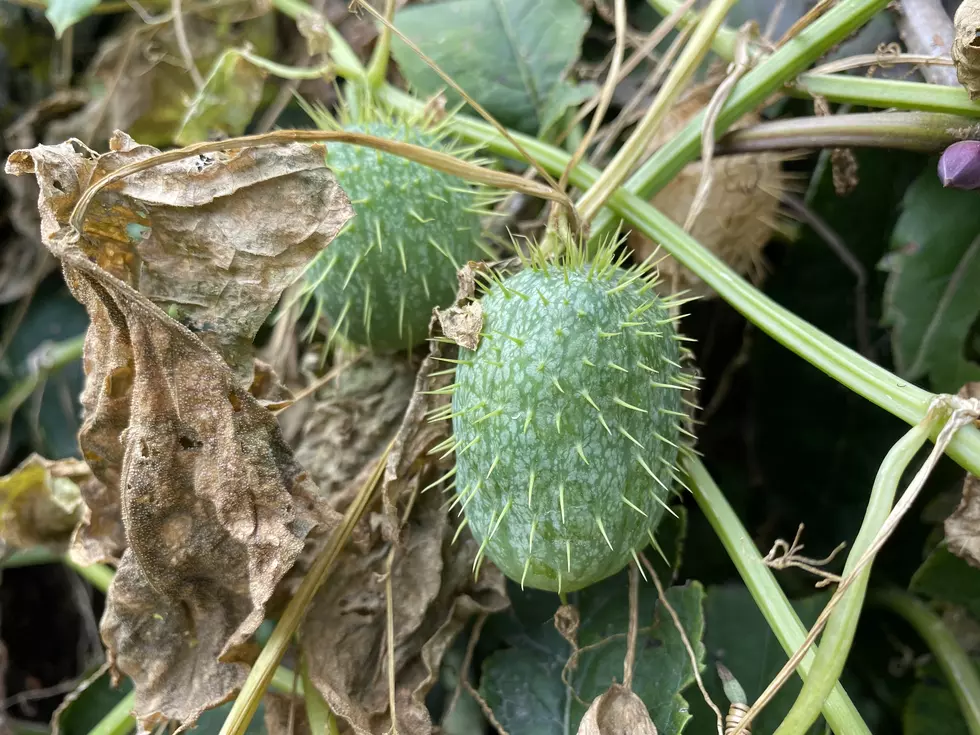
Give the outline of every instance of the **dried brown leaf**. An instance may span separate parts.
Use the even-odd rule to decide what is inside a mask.
[[[114,135],[109,153],[99,156],[76,141],[16,151],[8,158],[7,172],[17,174],[36,173],[41,191],[39,203],[44,241],[56,256],[79,248],[102,267],[166,310],[173,307],[176,317],[222,355],[247,383],[251,380],[252,340],[286,287],[297,278],[308,262],[327,246],[353,214],[351,204],[324,163],[322,146],[294,145],[243,148],[219,154],[192,157],[141,171],[99,193],[85,222],[85,237],[79,241],[66,222],[83,189],[124,165],[159,153],[154,147],[139,145],[123,132]]]
[[[953,553],[974,566],[980,568],[980,478],[969,474],[964,481],[962,499],[956,510],[945,520],[944,529],[948,548]]]
[[[504,579],[497,569],[485,563],[476,581],[471,570],[478,545],[466,534],[454,546],[451,542],[455,529],[449,521],[441,494],[431,491],[420,497],[398,543],[392,570],[392,598],[394,602],[394,645],[398,731],[404,735],[429,734],[432,726],[423,698],[435,683],[442,657],[472,614],[496,612],[507,606]],[[329,587],[317,594],[302,630],[303,649],[310,662],[310,678],[334,712],[360,735],[374,735],[390,728],[387,679],[386,600],[383,574],[390,546],[381,542],[365,554],[347,553],[338,563]]]
[[[337,511],[344,511],[365,478],[365,467],[369,474],[376,460],[398,430],[412,394],[415,372],[403,356],[390,357],[370,354],[338,376],[336,387],[320,399],[306,399],[312,405],[295,448],[297,459],[310,473],[321,493]]]
[[[91,472],[85,463],[74,459],[48,460],[36,454],[32,454],[6,476],[0,477],[0,547],[21,548],[45,546],[61,552],[66,548],[71,534],[81,514],[82,506],[79,484],[91,478]]]
[[[955,511],[945,520],[944,527],[947,545],[950,551],[974,566],[980,568],[980,478],[968,473],[964,481],[961,500]],[[961,399],[980,398],[980,382],[973,382],[965,385],[957,394]]]
[[[964,0],[957,9],[954,16],[954,38],[951,53],[958,81],[969,93],[971,100],[976,100],[980,95],[980,35],[980,2],[976,0]]]
[[[264,698],[265,710],[264,722],[268,735],[312,735],[304,702],[300,697],[292,697],[269,692]],[[322,732],[314,735],[324,735]]]
[[[604,694],[594,700],[581,721],[577,735],[657,735],[657,729],[640,697],[624,686],[614,683]]]
[[[110,589],[101,629],[114,670],[131,676],[137,688],[136,711],[145,728],[169,718],[190,726],[203,711],[228,699],[243,680],[253,650],[247,641],[264,618],[267,599],[303,549],[305,538],[316,524],[335,520],[322,518],[314,506],[315,488],[282,440],[274,416],[243,388],[219,356],[141,295],[79,256],[65,257],[66,279],[75,296],[86,306],[92,320],[85,360],[112,368],[124,360],[130,414],[121,438],[124,460],[117,474],[128,545]],[[83,426],[80,439],[86,458],[100,466],[87,440],[113,405],[101,400]],[[98,383],[108,396],[113,393],[113,369]]]
[[[300,555],[311,531],[326,537],[340,520],[338,514],[319,504],[315,486],[293,456],[270,409],[288,399],[274,374],[261,364],[254,371],[249,342],[290,278],[332,239],[351,214],[350,203],[323,164],[322,147],[247,148],[145,170],[100,192],[81,236],[65,225],[79,195],[88,185],[121,166],[156,152],[120,134],[103,157],[74,142],[13,153],[7,163],[8,172],[38,174],[43,241],[62,261],[66,281],[91,318],[85,349],[84,421],[78,441],[97,482],[84,494],[91,513],[77,534],[79,556],[122,555],[108,595],[101,630],[114,676],[129,675],[136,686],[135,712],[143,729],[171,719],[188,728],[204,710],[228,700],[241,684],[256,650],[249,640],[265,616],[270,596]],[[160,308],[175,303],[184,311],[185,326]]]

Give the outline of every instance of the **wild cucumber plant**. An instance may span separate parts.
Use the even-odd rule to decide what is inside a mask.
[[[623,268],[629,250],[618,255],[611,243],[588,260],[581,249],[570,245],[555,262],[533,247],[523,270],[512,276],[490,278],[481,301],[484,321],[477,350],[460,349],[452,402],[446,410],[455,431],[449,441],[456,454],[456,500],[480,546],[475,567],[485,555],[508,576],[526,586],[564,593],[581,589],[619,571],[651,542],[670,495],[681,484],[676,459],[685,433],[684,392],[693,386],[681,365],[683,348],[670,307],[678,302],[657,297],[655,269],[648,263]]]
[[[327,162],[351,200],[356,214],[335,241],[312,262],[305,275],[307,293],[316,301],[314,324],[322,313],[330,323],[330,341],[339,335],[353,343],[391,351],[414,347],[425,340],[433,308],[451,303],[455,293],[457,270],[468,261],[482,259],[481,220],[490,195],[458,178],[392,154],[356,145],[335,144],[328,146]],[[358,132],[453,152],[445,125],[427,125],[424,116],[388,114],[376,104],[363,103],[353,115],[345,106],[338,122],[323,110],[313,112],[319,127]]]
[[[580,377],[574,385],[562,381],[567,365],[540,358],[560,353],[544,328],[517,319],[524,297],[540,299],[532,287],[539,286],[550,303],[588,269],[570,269],[567,287],[556,265],[548,264],[553,276],[534,264],[517,275],[487,285],[484,304],[487,322],[480,344],[474,352],[461,351],[451,414],[459,434],[447,448],[456,448],[461,502],[486,556],[500,562],[510,576],[557,590],[558,570],[569,571],[567,537],[563,537],[560,468],[546,466],[558,483],[545,486],[529,460],[537,460],[531,449],[520,445],[530,405],[523,402],[523,381],[547,391],[552,403],[572,402],[571,388],[584,388],[595,401],[591,384]],[[856,354],[751,287],[687,233],[647,202],[699,153],[704,112],[648,159],[624,184],[584,162],[570,170],[568,181],[591,195],[586,218],[595,237],[606,232],[618,217],[666,250],[715,292],[769,335],[851,389],[914,425],[923,418],[932,396]],[[796,80],[795,89],[837,100],[874,106],[928,109],[977,116],[977,109],[956,89],[843,75],[801,75],[809,66],[884,9],[888,0],[852,0],[830,8],[767,56],[760,54],[721,107],[714,130],[717,134]],[[806,632],[785,596],[724,497],[697,458],[681,457],[678,464],[690,481],[698,504],[717,532],[783,647],[791,654],[802,642]],[[459,136],[506,158],[521,159],[525,150],[552,174],[560,175],[571,159],[566,153],[537,139],[502,135],[498,128],[460,115],[449,124]],[[241,733],[293,629],[283,624],[273,636],[280,653],[262,653],[223,732]],[[842,687],[836,683],[830,695],[818,702],[834,732],[870,732]],[[594,416],[589,435],[613,453],[632,443],[626,437],[613,449],[609,439],[619,433],[609,419],[623,405],[583,401],[573,409],[578,417]],[[365,81],[365,69],[338,33],[333,35],[331,53],[338,74],[354,84]],[[950,443],[950,454],[973,472],[980,472],[980,432],[967,428]],[[508,408],[516,417],[505,446],[514,451],[493,464],[498,454],[482,439],[492,421],[503,423]],[[382,83],[383,73],[373,79],[377,96],[403,112],[419,112],[427,103]],[[556,425],[546,441],[574,461],[591,460],[585,442],[561,435]],[[479,407],[475,392],[495,370],[506,370],[513,378],[523,369],[519,380],[500,381],[493,405]],[[543,565],[530,560],[544,537],[542,519],[532,535],[529,509],[541,508],[552,534]],[[629,139],[617,156],[624,169],[633,169],[650,141]],[[528,549],[509,556],[493,548],[494,537],[528,540]],[[298,19],[309,10],[300,0],[275,0],[276,7]],[[569,304],[601,304],[593,283],[574,298],[568,296]],[[626,413],[614,416],[639,443],[649,441],[655,423],[646,421],[642,437],[630,430]],[[589,569],[579,577],[567,576],[567,585],[589,583]],[[724,16],[724,2],[712,1],[708,13]],[[593,517],[592,542],[597,546],[603,535]],[[578,339],[577,354],[599,365]],[[562,391],[546,380],[556,366]],[[799,662],[803,675],[813,668],[812,655]],[[509,487],[500,481],[506,470],[515,481]],[[602,576],[602,564],[589,565],[592,574]],[[484,496],[490,503],[480,511],[475,510]],[[544,403],[553,422],[557,409]],[[670,0],[658,0],[651,4],[678,5]],[[611,431],[607,433],[598,418],[600,413]],[[884,131],[897,139],[902,131]],[[630,384],[612,383],[620,391]],[[545,320],[554,330],[554,317]],[[546,370],[534,373],[543,361]],[[500,482],[495,491],[488,481]],[[514,510],[523,505],[523,517]]]

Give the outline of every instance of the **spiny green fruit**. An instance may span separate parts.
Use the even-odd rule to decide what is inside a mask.
[[[316,301],[317,317],[323,313],[331,324],[331,339],[338,334],[355,343],[382,350],[412,348],[426,339],[433,308],[453,302],[457,287],[456,272],[465,262],[484,258],[479,242],[481,228],[478,192],[460,179],[409,160],[360,145],[328,144],[326,161],[354,206],[355,217],[305,272],[306,282]],[[443,150],[438,131],[425,131],[413,120],[380,119],[381,115],[364,113],[368,121],[344,125],[343,129]]]
[[[561,264],[548,263],[538,254],[518,274],[492,282],[481,300],[485,324],[476,351],[460,348],[451,405],[457,500],[483,553],[509,577],[523,585],[562,593],[579,590],[619,571],[650,542],[678,479],[675,461],[682,444],[685,391],[692,384],[681,368],[682,350],[669,303],[656,296],[648,266],[625,270],[607,249],[590,264],[574,249]]]

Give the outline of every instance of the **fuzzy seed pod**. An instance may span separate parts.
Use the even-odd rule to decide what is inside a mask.
[[[682,349],[668,305],[653,292],[653,281],[643,269],[625,270],[612,260],[612,252],[604,249],[593,263],[586,262],[578,250],[564,256],[563,263],[547,263],[539,254],[518,274],[491,283],[481,301],[484,322],[477,350],[461,348],[452,403],[458,503],[483,554],[510,578],[528,586],[562,593],[579,590],[619,571],[651,541],[677,479],[675,463],[681,444],[684,393],[690,379],[681,371]]]
[[[962,86],[968,91],[972,101],[980,98],[980,0],[963,0],[954,14],[954,38],[951,53],[957,78]]]
[[[712,161],[713,181],[707,200],[692,228],[691,235],[734,269],[755,284],[760,284],[766,274],[762,250],[779,226],[779,209],[781,193],[785,188],[785,176],[780,165],[785,157],[777,153],[755,153],[717,157]],[[700,161],[683,168],[650,202],[677,224],[684,225],[701,180],[703,167]],[[650,152],[666,142],[708,103],[714,91],[714,85],[704,85],[691,89],[668,115],[651,145]],[[670,293],[687,290],[693,295],[711,298],[717,294],[689,270],[664,253],[665,257],[659,264],[663,292]],[[639,232],[632,232],[628,242],[641,260],[653,253],[655,245]],[[760,121],[757,115],[749,114],[733,127],[743,127]]]

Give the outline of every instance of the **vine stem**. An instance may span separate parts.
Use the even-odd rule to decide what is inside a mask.
[[[698,154],[701,132],[699,115],[681,133],[661,148],[628,182],[610,195],[608,202],[610,208],[711,286],[724,300],[767,334],[842,384],[913,426],[924,417],[933,395],[889,372],[828,336],[754,288],[658,210],[628,189],[665,183],[673,173]],[[788,78],[852,32],[884,6],[888,0],[854,0],[833,8],[746,76],[737,85],[719,117],[721,125],[729,125]],[[521,150],[491,126],[459,113],[446,123],[457,136],[507,158],[524,160]],[[513,132],[509,135],[542,167],[560,176],[571,158],[566,152],[526,135]],[[980,430],[967,426],[956,435],[947,450],[952,458],[969,471],[980,475]],[[393,108],[418,113],[426,104],[389,85],[383,85],[377,94]],[[584,162],[570,170],[569,181],[585,190],[600,177],[598,169]],[[311,12],[301,0],[273,0],[284,13]],[[957,91],[931,85],[904,83],[931,93]],[[884,81],[854,79],[880,85]],[[980,105],[974,105],[974,113],[980,113]],[[363,72],[353,68],[355,78]],[[662,165],[650,167],[658,159]]]
[[[809,677],[789,712],[773,735],[789,735],[806,731],[818,717],[822,703],[842,672],[852,644],[863,605],[871,570],[870,562],[861,570],[830,616],[820,641],[820,647]],[[890,450],[879,467],[862,524],[847,559],[842,576],[852,574],[863,556],[871,547],[890,513],[903,473],[925,443],[929,434],[939,417],[931,414],[928,419],[910,429]]]
[[[797,651],[806,638],[806,630],[793,608],[732,508],[700,460],[692,456],[683,456],[680,461],[696,501],[734,563],[739,574],[783,649],[789,656]],[[870,730],[840,683],[836,683],[822,706],[822,712],[833,731],[839,735],[870,735]],[[796,670],[805,682],[817,655],[812,648],[806,653]]]
[[[960,645],[956,638],[938,615],[919,599],[904,591],[893,589],[873,591],[868,599],[871,603],[888,609],[905,619],[925,641],[943,672],[957,700],[971,735],[980,735],[980,675],[976,666]]]
[[[841,42],[887,6],[889,0],[851,0],[838,4],[786,42],[782,47],[761,61],[736,85],[717,118],[717,130],[723,131],[747,113],[759,107],[835,45]],[[700,149],[705,110],[690,119],[686,126],[645,161],[627,182],[625,188],[647,200],[670,181],[688,163],[696,158]],[[592,225],[593,239],[602,235],[615,223],[613,213],[602,212]]]
[[[802,117],[772,120],[729,132],[716,144],[716,152],[726,154],[759,152],[759,151],[849,147],[866,147],[898,149],[929,153],[940,151],[955,141],[974,139],[980,136],[980,125],[977,120],[965,117],[931,112],[873,112],[841,115]]]

